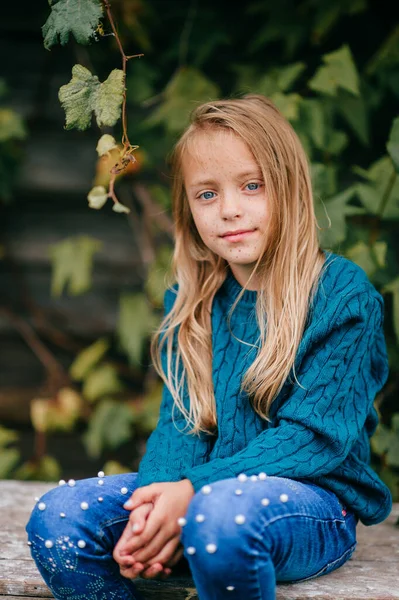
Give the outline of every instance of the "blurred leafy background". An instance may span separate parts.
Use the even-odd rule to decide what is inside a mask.
[[[121,69],[121,56],[107,18],[90,39],[77,22],[75,36],[64,34],[62,47],[48,23],[65,0],[37,4],[24,0],[9,6],[0,23],[1,76],[0,90],[0,478],[51,480],[92,475],[100,468],[109,473],[136,470],[148,436],[156,424],[162,387],[150,363],[149,338],[161,315],[164,279],[170,263],[173,229],[170,214],[170,183],[166,157],[196,102],[255,91],[270,96],[296,129],[310,157],[321,245],[353,260],[363,268],[385,300],[385,331],[390,363],[389,381],[374,402],[381,422],[372,440],[372,463],[399,502],[399,239],[399,10],[392,4],[362,0],[249,1],[233,8],[229,1],[113,0],[111,9],[125,54],[145,54],[127,62],[127,132],[132,144],[139,146],[125,171],[116,178],[117,197],[128,213],[115,215],[110,202],[95,212],[88,207],[87,196],[92,187],[107,186],[120,146],[99,157],[95,149],[101,135],[110,134],[120,141],[123,131],[120,119],[112,126],[91,121],[86,131],[64,130],[65,116],[58,98],[59,89],[70,81],[72,68],[77,62],[104,82],[113,69]],[[84,0],[86,10],[95,12],[101,0]]]

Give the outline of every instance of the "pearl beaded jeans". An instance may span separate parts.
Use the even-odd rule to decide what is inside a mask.
[[[200,600],[274,600],[276,592],[276,582],[301,581],[325,574],[339,567],[349,559],[355,549],[357,517],[338,500],[334,493],[311,483],[262,475],[227,479],[206,486],[192,498],[186,516],[187,523],[182,528],[181,540],[184,547],[184,556],[179,564],[193,577]],[[123,531],[129,514],[122,505],[136,488],[137,474],[132,473],[98,478],[85,479],[52,489],[43,496],[33,509],[27,528],[30,550],[40,572],[57,600],[142,600],[133,581],[120,575],[119,567],[112,557],[112,551]]]

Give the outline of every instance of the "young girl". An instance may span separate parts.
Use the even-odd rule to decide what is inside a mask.
[[[191,123],[176,145],[173,156],[173,194],[175,230],[174,282],[165,293],[165,317],[153,338],[152,359],[165,384],[158,425],[149,439],[137,473],[72,481],[49,492],[36,504],[27,528],[32,554],[44,579],[57,599],[121,600],[139,598],[134,578],[165,578],[176,565],[192,575],[200,599],[274,599],[276,582],[301,581],[327,573],[347,562],[356,547],[356,522],[372,525],[388,517],[392,501],[389,491],[371,468],[369,439],[378,424],[373,402],[389,376],[383,329],[383,300],[362,269],[349,260],[319,248],[308,163],[296,133],[271,102],[259,94],[206,103],[194,110]]]

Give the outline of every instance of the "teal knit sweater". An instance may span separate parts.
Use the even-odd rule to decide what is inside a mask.
[[[391,510],[392,500],[389,490],[370,466],[370,438],[379,422],[373,402],[388,378],[388,363],[383,328],[383,299],[368,279],[364,271],[354,263],[333,253],[325,251],[326,265],[307,319],[305,330],[295,358],[295,371],[302,388],[289,376],[272,406],[270,423],[259,417],[252,408],[247,395],[239,391],[242,377],[255,357],[256,350],[237,340],[229,331],[226,316],[241,287],[230,271],[225,281],[215,296],[212,311],[213,378],[217,413],[217,435],[201,434],[197,436],[180,432],[186,424],[180,411],[174,410],[175,427],[171,417],[173,402],[170,392],[164,387],[158,424],[148,440],[145,454],[139,465],[139,486],[188,478],[197,492],[205,484],[242,474],[253,475],[263,471],[268,475],[310,481],[333,491],[347,507],[353,510],[364,524],[371,525],[384,520]],[[232,315],[231,329],[236,337],[254,345],[259,335],[255,309],[257,292],[247,290]],[[175,291],[167,290],[165,296],[165,310],[169,311],[174,303]]]

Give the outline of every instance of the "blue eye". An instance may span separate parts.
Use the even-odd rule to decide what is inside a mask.
[[[203,192],[205,193],[200,194],[200,198],[204,197],[203,198],[203,199],[208,200],[212,199],[214,193],[209,191]],[[210,195],[212,196],[209,196]]]
[[[251,191],[257,191],[255,190],[259,189],[260,185],[259,183],[252,182],[248,184],[247,185],[246,187]]]

